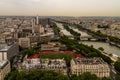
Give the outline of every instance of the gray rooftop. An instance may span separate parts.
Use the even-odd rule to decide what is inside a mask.
[[[105,62],[101,59],[103,58],[75,58],[74,60],[76,64],[105,64]]]
[[[0,69],[3,69],[8,63],[8,61],[0,61]]]
[[[6,51],[13,45],[11,45],[4,43],[0,43],[0,51]]]

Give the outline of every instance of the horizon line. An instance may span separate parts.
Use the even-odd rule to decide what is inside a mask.
[[[116,17],[120,17],[120,16],[99,16],[101,15],[97,16],[89,16],[91,15],[85,16],[66,16],[68,15],[61,16],[57,15],[57,16],[56,15],[54,16],[50,15],[52,16],[46,15],[37,15],[40,17]],[[0,17],[5,16],[3,17],[12,16],[10,17],[15,16],[19,16],[17,17],[22,16],[37,16],[35,15],[0,15]]]

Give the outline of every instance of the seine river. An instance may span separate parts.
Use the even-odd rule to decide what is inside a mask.
[[[99,47],[103,47],[104,48],[104,52],[108,53],[109,54],[114,54],[120,57],[120,48],[117,47],[112,45],[109,45],[109,43],[101,42],[95,42],[85,41],[81,41],[82,43],[90,46],[93,45],[94,48],[98,49]]]
[[[81,41],[82,43],[90,46],[93,45],[94,48],[98,49],[99,47],[103,47],[104,48],[104,52],[108,53],[109,54],[114,54],[120,57],[120,48],[117,47],[112,45],[109,45],[109,43],[99,42],[83,41]],[[81,36],[89,36],[89,34],[85,33],[86,32],[80,31],[78,30],[73,28],[74,31],[81,33]],[[56,23],[59,28],[63,28],[62,24],[60,23]],[[63,33],[67,35],[67,33],[65,32]],[[62,30],[61,29],[61,31],[62,31]]]

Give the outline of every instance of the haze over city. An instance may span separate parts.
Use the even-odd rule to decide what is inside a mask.
[[[120,0],[0,0],[0,80],[89,80],[120,80]]]
[[[41,16],[120,16],[120,7],[119,3],[120,5],[120,0],[0,0],[0,15],[35,15],[37,14]]]

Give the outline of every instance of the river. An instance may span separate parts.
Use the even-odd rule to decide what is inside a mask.
[[[114,54],[120,57],[120,48],[117,47],[109,44],[109,43],[102,42],[98,42],[84,41],[79,41],[82,42],[84,44],[89,45],[89,46],[93,45],[94,48],[98,49],[99,47],[103,47],[104,48],[104,52],[108,53],[109,54]]]
[[[89,46],[93,45],[94,48],[98,49],[99,47],[103,47],[104,48],[104,52],[105,52],[109,54],[114,54],[120,57],[120,48],[117,47],[112,45],[109,45],[109,43],[103,42],[98,42],[84,41],[79,41],[82,42],[84,44],[89,45]],[[82,31],[80,31],[77,29],[71,28],[75,31],[81,33],[81,36],[90,36],[90,35]],[[61,23],[56,23],[58,27],[62,29],[63,31],[64,29]],[[65,35],[67,32],[64,32]]]

